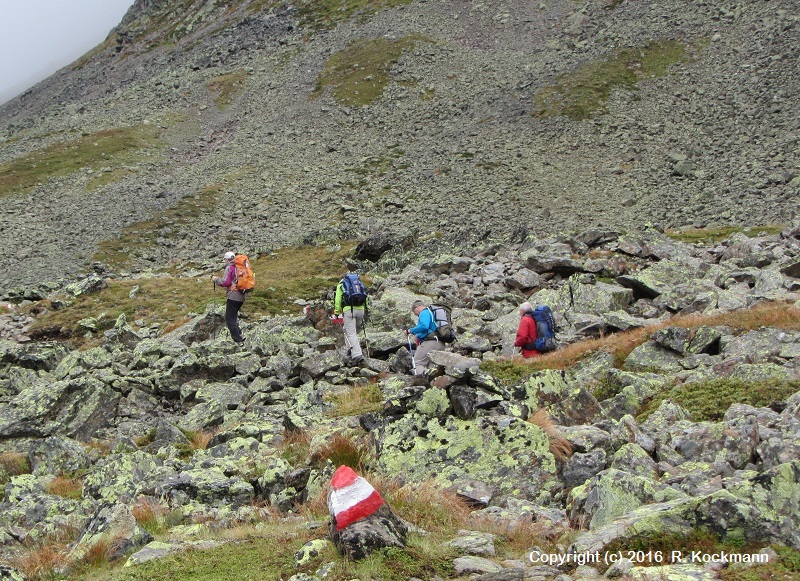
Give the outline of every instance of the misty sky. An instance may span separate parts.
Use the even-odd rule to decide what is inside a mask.
[[[135,0],[0,0],[0,103],[7,101],[49,75],[78,58],[105,40],[110,30],[118,24]]]

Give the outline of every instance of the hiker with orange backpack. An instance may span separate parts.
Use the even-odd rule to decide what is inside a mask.
[[[225,269],[222,277],[211,277],[215,285],[226,289],[226,306],[225,321],[234,342],[241,345],[244,341],[238,320],[238,315],[247,295],[254,287],[254,278],[248,257],[243,254],[237,255],[229,251],[224,254]]]

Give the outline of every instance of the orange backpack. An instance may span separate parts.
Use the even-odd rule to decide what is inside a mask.
[[[235,256],[234,262],[236,271],[236,279],[233,286],[237,290],[241,292],[248,292],[254,290],[254,275],[250,265],[249,258],[245,254],[240,254]]]

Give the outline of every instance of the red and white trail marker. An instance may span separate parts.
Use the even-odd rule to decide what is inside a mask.
[[[369,482],[357,474],[350,467],[342,465],[336,470],[331,481],[331,490],[328,502],[330,512],[335,519],[338,531],[357,521],[369,516],[375,512],[384,504],[384,500]]]

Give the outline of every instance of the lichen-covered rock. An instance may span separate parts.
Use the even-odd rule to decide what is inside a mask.
[[[514,398],[526,404],[530,410],[535,410],[541,407],[546,408],[556,422],[565,426],[590,423],[600,412],[600,407],[596,399],[582,384],[568,383],[567,376],[564,372],[556,370],[546,370],[532,374],[520,385],[512,387],[512,394]]]
[[[331,541],[327,539],[314,539],[304,544],[294,555],[294,562],[297,567],[302,567],[326,552],[333,545]]]
[[[80,560],[95,546],[102,542],[107,542],[109,547],[107,555],[109,560],[116,560],[135,548],[143,546],[153,540],[152,536],[140,526],[133,515],[129,506],[125,504],[117,504],[100,508],[87,525],[83,534],[71,551],[69,556],[74,560]]]
[[[549,441],[545,433],[537,426],[514,417],[498,416],[488,417],[480,415],[468,422],[451,416],[442,419],[415,414],[408,414],[383,427],[378,438],[378,464],[389,473],[402,473],[408,480],[418,482],[432,479],[444,487],[453,486],[464,480],[481,480],[497,488],[501,493],[519,495],[526,498],[535,498],[554,487],[556,467],[555,461],[549,450]]]
[[[633,302],[633,292],[630,288],[596,281],[592,275],[573,275],[568,282],[572,295],[572,310],[579,313],[585,313],[599,315],[613,311],[622,311]]]
[[[82,445],[76,441],[68,438],[52,436],[34,443],[28,451],[28,456],[31,468],[33,474],[39,476],[50,474],[73,474],[79,471],[87,469],[91,464],[88,454]]]
[[[444,544],[447,546],[453,548],[464,554],[485,557],[493,557],[496,555],[495,542],[496,535],[487,532],[460,530],[456,538]]]
[[[654,298],[672,288],[676,281],[694,280],[701,272],[699,264],[688,261],[684,262],[669,260],[662,260],[635,273],[621,276],[617,280],[621,285],[631,288],[637,295],[647,298]]]
[[[583,486],[571,492],[568,500],[570,520],[575,523],[588,518],[589,529],[593,531],[602,527],[642,506],[689,497],[685,494],[680,492],[665,484],[644,476],[636,475],[613,468],[609,468],[599,474]]]
[[[189,469],[167,477],[156,484],[154,488],[157,494],[165,497],[176,505],[185,504],[188,499],[196,500],[205,505],[212,506],[224,505],[235,508],[247,504],[253,500],[255,493],[252,485],[238,476],[229,477],[218,468],[211,468]]]
[[[84,478],[84,495],[102,501],[107,504],[131,502],[137,495],[152,488],[152,484],[176,473],[173,467],[165,465],[163,461],[157,457],[142,451],[136,451],[129,454],[112,454],[98,461],[91,470]]]
[[[682,356],[671,349],[665,348],[654,341],[649,341],[633,349],[633,350],[624,361],[623,369],[628,371],[643,372],[676,373],[683,369],[681,364]]]

